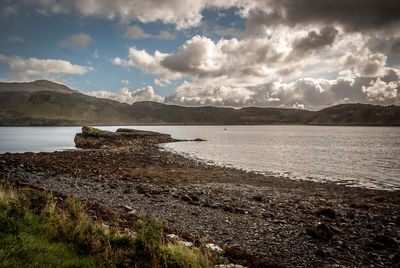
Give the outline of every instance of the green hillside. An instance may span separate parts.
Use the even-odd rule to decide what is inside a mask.
[[[187,107],[151,102],[137,102],[130,105],[107,99],[102,99],[85,95],[70,89],[66,86],[43,80],[29,83],[0,83],[0,125],[6,126],[39,125],[122,125],[145,124],[260,124],[300,124],[323,125],[396,125],[400,126],[400,106],[380,106],[364,104],[343,104],[327,108],[316,112],[296,109],[247,107],[239,109],[205,106],[207,107]]]
[[[311,117],[311,119],[306,123],[316,125],[395,125],[400,126],[400,106],[382,106],[367,104],[342,104],[335,106],[329,107],[319,111]]]

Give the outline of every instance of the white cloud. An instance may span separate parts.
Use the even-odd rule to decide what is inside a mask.
[[[168,103],[198,106],[201,105],[228,106],[245,106],[250,103],[255,93],[248,89],[243,88],[224,86],[203,85],[201,84],[184,81],[182,85],[180,85],[170,97],[166,97],[165,101]]]
[[[154,84],[161,87],[164,87],[164,85],[160,80],[156,78],[155,80],[154,78]]]
[[[147,38],[174,39],[174,35],[167,31],[150,34],[140,27],[141,23],[158,22],[175,25],[178,30],[201,26],[203,9],[217,7],[220,14],[224,8],[235,7],[237,13],[247,20],[245,29],[240,24],[224,25],[225,29],[215,28],[216,34],[234,36],[238,38],[214,40],[200,35],[191,37],[182,44],[175,53],[151,52],[131,47],[126,58],[113,58],[113,64],[129,68],[134,67],[154,76],[154,85],[162,87],[171,80],[189,78],[192,82],[185,82],[177,88],[175,93],[166,98],[166,102],[189,105],[274,106],[305,108],[317,108],[344,102],[368,102],[389,104],[399,100],[397,89],[400,79],[398,67],[389,67],[387,63],[393,63],[388,57],[390,48],[393,54],[398,50],[399,26],[400,18],[392,6],[369,1],[363,5],[357,0],[338,0],[333,10],[326,1],[314,0],[283,1],[277,0],[164,0],[114,0],[29,0],[42,14],[75,13],[82,17],[100,17],[122,21],[127,29],[124,37],[135,39]],[[159,99],[150,87],[131,92],[126,88],[117,93],[102,91],[105,96],[130,102],[140,96]],[[87,46],[92,39],[72,37],[60,45],[66,48]],[[380,38],[392,46],[386,50],[372,45],[373,40]],[[17,12],[14,5],[9,14]],[[390,0],[381,0],[385,3],[394,2]],[[96,49],[94,57],[99,57]],[[16,72],[25,75],[26,71]],[[190,34],[190,30],[183,33]]]
[[[143,29],[137,25],[133,25],[125,32],[124,37],[133,39],[137,39],[148,38],[152,37],[150,34],[144,33]]]
[[[170,80],[166,79],[159,79],[155,78],[154,80],[154,84],[158,86],[163,87],[167,84],[170,84],[171,82]]]
[[[10,79],[27,80],[34,78],[46,78],[57,77],[67,75],[81,75],[94,69],[90,67],[72,64],[68,61],[56,59],[45,59],[29,58],[25,59],[20,57],[8,57],[0,54],[0,61],[8,63],[11,70],[12,71],[6,74],[6,79]]]
[[[374,53],[370,51],[370,49],[364,46],[360,50],[355,53],[351,53],[344,58],[344,67],[354,67],[357,72],[364,76],[371,77],[375,77],[383,74],[387,59],[387,56],[380,52],[376,52]]]
[[[127,85],[131,82],[128,80],[121,80],[121,83]]]
[[[398,97],[397,88],[400,83],[391,82],[387,83],[386,82],[381,80],[381,78],[379,78],[375,81],[371,82],[369,87],[364,86],[362,87],[362,91],[366,94],[369,100],[374,100],[382,102],[389,100],[395,99]]]
[[[390,69],[381,77],[373,79],[362,77],[350,71],[343,72],[335,80],[304,78],[289,83],[279,82],[274,82],[245,87],[221,85],[205,84],[201,82],[185,82],[177,88],[173,94],[165,98],[166,103],[173,104],[194,106],[203,105],[228,106],[235,106],[239,107],[248,106],[259,106],[284,107],[305,109],[319,109],[341,103],[354,102],[370,102],[378,104],[395,104],[399,102],[400,98],[396,89],[400,84],[400,78],[394,72],[400,73],[398,69]]]
[[[15,36],[9,36],[9,37],[5,39],[5,41],[10,42],[24,42],[24,39],[22,37],[14,35]]]
[[[156,94],[151,86],[149,86],[133,91],[129,91],[129,89],[125,87],[120,89],[120,91],[116,93],[104,90],[88,92],[87,94],[91,96],[95,96],[95,97],[112,99],[121,102],[131,104],[135,102],[142,101],[150,101],[163,102],[164,98]]]
[[[215,43],[209,38],[199,36],[195,36],[179,48],[178,54],[165,54],[157,51],[152,55],[143,50],[138,50],[132,46],[129,50],[128,60],[117,58],[113,60],[113,64],[125,66],[133,66],[141,69],[145,72],[159,76],[160,78],[172,80],[178,79],[184,76],[189,76],[194,79],[203,79],[224,78],[229,79],[238,83],[253,83],[269,79],[274,73],[273,64],[279,64],[278,60],[284,55],[282,48],[278,48],[272,45],[272,42],[266,39],[245,40],[241,41],[234,38],[229,40],[222,39]]]
[[[164,53],[157,51],[153,54],[130,47],[127,59],[115,58],[113,63],[126,67],[133,66],[156,76],[153,84],[162,86],[162,79],[176,80],[187,77],[194,82],[185,82],[179,86],[173,94],[165,98],[165,103],[189,105],[244,106],[267,106],[317,109],[345,102],[369,102],[378,104],[391,104],[398,103],[398,96],[393,87],[400,84],[400,69],[387,66],[387,57],[381,50],[369,48],[373,39],[361,33],[346,32],[339,26],[327,27],[312,25],[297,27],[278,26],[273,29],[268,29],[257,35],[250,35],[242,39],[233,38],[214,41],[209,38],[197,35],[188,40],[174,53]],[[384,87],[378,93],[377,85]],[[337,76],[336,80],[331,78]]]
[[[300,109],[304,109],[305,107],[305,105],[301,103],[297,102],[293,104],[291,108]]]
[[[175,35],[170,33],[170,32],[163,30],[164,31],[160,31],[158,35],[154,37],[156,38],[164,40],[172,40],[176,38],[176,36]]]
[[[98,57],[99,59],[99,56],[98,49],[96,49],[93,54],[93,57],[97,59]]]
[[[177,38],[172,34],[167,31],[160,31],[158,35],[152,35],[144,32],[142,28],[141,27],[137,25],[133,25],[125,32],[124,36],[125,38],[138,39],[142,39],[151,38],[169,40],[169,39],[173,39]]]
[[[227,39],[223,38],[216,42],[206,37],[197,35],[188,40],[181,46],[176,54],[168,54],[157,51],[152,55],[143,50],[138,50],[133,47],[129,49],[128,59],[114,58],[114,64],[125,66],[133,66],[141,69],[147,73],[153,74],[161,78],[173,80],[188,76],[193,80],[211,81],[221,83],[223,80],[226,85],[256,85],[291,76],[307,76],[311,74],[315,75],[319,72],[326,75],[329,71],[336,71],[340,66],[338,58],[354,51],[360,46],[348,48],[351,43],[359,42],[359,38],[347,38],[337,37],[339,31],[331,27],[327,30],[321,30],[319,34],[314,31],[310,32],[306,29],[298,30],[291,33],[287,28],[277,30],[267,38],[263,36],[248,38],[241,40],[235,38]],[[303,48],[306,41],[313,46],[307,49]],[[336,48],[326,49],[335,41]],[[306,50],[308,53],[299,53]]]
[[[59,42],[59,47],[63,49],[70,49],[82,47],[86,47],[92,40],[90,36],[86,34],[82,33],[74,35],[73,35],[66,39]]]
[[[222,36],[229,36],[241,38],[245,38],[247,37],[247,33],[238,29],[233,27],[225,28],[224,28],[217,26],[215,30],[214,30],[217,35]]]
[[[2,17],[6,17],[14,15],[18,15],[19,13],[17,7],[18,6],[12,5],[4,5],[0,13],[1,18]]]
[[[169,79],[179,79],[182,75],[176,72],[171,71],[161,66],[161,61],[169,54],[164,54],[158,51],[155,51],[154,55],[150,55],[144,50],[139,50],[132,46],[129,50],[128,60],[125,60],[117,57],[112,60],[113,64],[122,66],[126,67],[130,67],[130,66],[139,68],[145,72],[150,74],[154,74],[162,78]]]
[[[38,11],[45,14],[52,13],[70,13],[77,12],[84,16],[96,16],[105,17],[109,19],[120,18],[122,22],[137,21],[144,23],[159,21],[164,23],[175,24],[177,29],[183,29],[200,25],[202,17],[202,9],[209,7],[231,7],[244,1],[240,0],[219,0],[215,1],[209,0],[199,0],[195,1],[189,0],[164,0],[166,1],[152,0],[143,1],[141,0],[113,0],[115,1],[103,0],[92,1],[84,0],[31,0],[30,2],[36,5]]]

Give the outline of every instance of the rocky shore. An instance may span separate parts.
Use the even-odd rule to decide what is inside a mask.
[[[102,149],[83,149],[50,153],[40,153],[6,154],[0,155],[0,179],[18,180],[29,184],[65,194],[72,194],[117,212],[128,215],[137,215],[143,213],[167,220],[170,228],[195,237],[204,237],[221,246],[226,245],[287,267],[395,267],[399,265],[400,221],[400,193],[347,187],[328,183],[319,183],[304,181],[294,181],[282,178],[266,176],[225,167],[212,166],[160,149],[157,143],[174,141],[170,136],[147,133],[116,134],[121,142],[116,142],[115,135],[94,133],[89,131],[77,136],[79,147]]]

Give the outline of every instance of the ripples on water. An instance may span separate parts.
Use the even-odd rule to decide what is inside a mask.
[[[400,128],[382,127],[333,127],[311,126],[138,126],[133,128],[156,131],[171,134],[174,138],[183,139],[203,138],[208,142],[188,142],[165,144],[163,148],[214,164],[225,165],[264,173],[268,175],[277,175],[295,179],[305,179],[317,181],[333,181],[340,184],[387,190],[400,190]],[[52,151],[57,149],[72,148],[74,134],[80,130],[75,127],[55,127],[51,128],[0,128],[0,151],[31,151]],[[18,150],[13,150],[12,140],[18,138]],[[115,130],[119,127],[100,127],[107,130]],[[31,140],[36,137],[36,143],[32,148]],[[36,136],[37,131],[40,135],[40,141]]]

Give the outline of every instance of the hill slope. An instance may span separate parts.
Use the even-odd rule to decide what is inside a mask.
[[[317,112],[297,109],[269,108],[246,107],[240,109],[213,107],[209,106],[203,107],[187,107],[163,104],[155,102],[138,102],[130,105],[107,99],[102,99],[85,95],[59,84],[44,80],[29,83],[0,83],[0,125],[80,125],[84,124],[95,125],[122,125],[145,124],[297,124],[330,125],[400,125],[400,106],[380,106],[361,104],[346,104],[330,107]]]
[[[0,92],[31,92],[48,91],[69,94],[74,93],[78,93],[78,91],[73,90],[64,85],[56,83],[46,80],[37,80],[33,82],[12,83],[8,83],[0,82]]]
[[[382,106],[367,104],[342,104],[340,105],[332,106],[319,111],[313,116],[310,119],[307,123],[314,125],[395,125],[400,126],[400,106]]]

